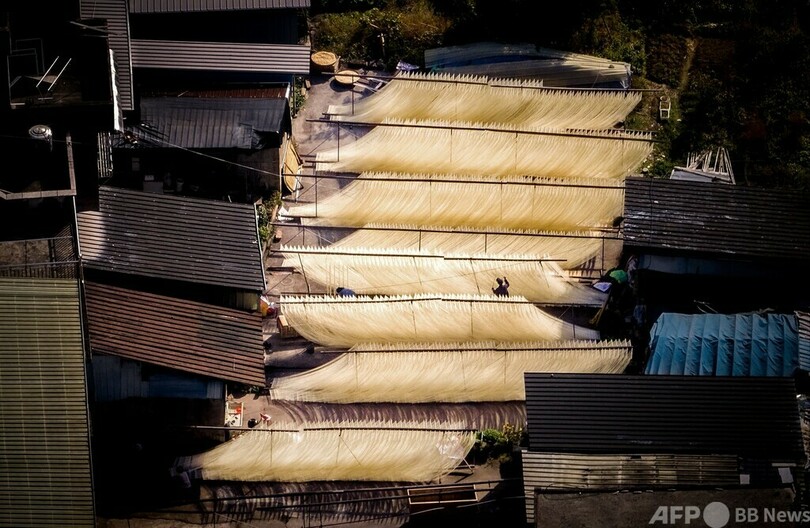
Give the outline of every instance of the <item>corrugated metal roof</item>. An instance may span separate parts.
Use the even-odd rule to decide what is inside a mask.
[[[168,97],[142,99],[140,104],[141,114],[137,135],[143,135],[160,145],[160,141],[186,148],[234,148],[250,150],[257,150],[265,147],[266,134],[276,134],[281,131],[287,105],[287,99]]]
[[[810,312],[796,311],[795,314],[797,318],[798,326],[799,367],[804,370],[810,371]]]
[[[229,287],[258,292],[265,290],[264,274],[256,222],[256,213],[253,205],[158,194],[104,186],[99,188],[99,210],[78,213],[78,222],[83,264],[90,268],[129,274]]]
[[[129,12],[134,13],[160,13],[183,12],[218,11],[246,10],[257,9],[287,9],[310,8],[311,0],[129,0]]]
[[[566,489],[618,490],[666,488],[709,485],[721,487],[740,485],[740,478],[737,457],[732,455],[586,455],[563,453],[537,453],[522,451],[522,463],[527,519],[530,523],[534,520],[535,490]]]
[[[266,386],[261,314],[252,313],[165,296],[152,294],[88,281],[86,285],[86,304],[91,347],[94,352],[109,354],[218,379],[234,381],[249,385]]]
[[[310,71],[310,45],[223,43],[158,40],[139,40],[133,39],[131,43],[132,67],[184,70],[236,71],[298,75],[308,75]]]
[[[101,19],[106,20],[109,46],[114,54],[115,67],[118,80],[118,89],[122,110],[127,111],[134,110],[132,68],[130,52],[129,16],[127,10],[127,4],[125,0],[80,0],[80,16],[82,20],[95,19]]]
[[[531,452],[609,453],[733,454],[760,459],[798,461],[803,455],[794,381],[788,378],[757,377],[667,376],[525,373],[528,432]]]
[[[95,526],[84,356],[78,282],[74,279],[0,279],[0,420],[4,425],[0,433],[0,525],[19,528],[34,527]]]
[[[172,91],[157,89],[145,89],[141,91],[142,98],[167,97],[202,98],[241,98],[245,99],[249,98],[264,99],[287,99],[290,88],[288,84],[283,83],[273,86],[246,86],[226,88],[212,88],[208,89],[204,88],[191,90]]]
[[[806,260],[810,257],[810,197],[800,192],[655,178],[628,177],[625,181],[625,201],[623,231],[625,246],[715,254]]]
[[[662,313],[650,330],[650,356],[645,369],[645,374],[743,376],[774,376],[791,377],[798,364],[798,336],[797,319],[794,314],[694,314]]]

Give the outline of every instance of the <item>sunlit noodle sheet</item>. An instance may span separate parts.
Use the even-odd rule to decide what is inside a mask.
[[[333,120],[379,123],[389,118],[416,120],[439,120],[477,122],[486,124],[503,123],[527,127],[598,129],[610,128],[625,120],[628,114],[641,102],[642,95],[640,91],[543,88],[541,81],[529,80],[488,79],[484,77],[435,73],[401,72],[377,92],[349,104],[329,106],[327,112]]]
[[[474,445],[474,432],[461,430],[454,424],[431,422],[380,422],[354,421],[350,422],[325,422],[286,426],[282,423],[262,425],[204,453],[178,459],[175,465],[181,469],[198,471],[205,480],[298,482],[305,481],[378,481],[429,482],[436,481],[456,468]]]
[[[487,175],[496,178],[507,176],[536,176],[552,178],[578,178],[613,179],[622,178],[636,171],[652,151],[652,135],[646,132],[608,131],[593,131],[534,133],[539,131],[499,129],[486,129],[481,123],[451,123],[447,123],[419,121],[415,122],[388,122],[389,126],[379,125],[355,141],[337,149],[316,153],[316,170],[343,172],[386,172]]]
[[[318,203],[292,204],[287,214],[292,217],[305,217],[304,223],[311,225],[361,226],[367,223],[415,224],[433,226],[485,228],[496,225],[501,229],[559,230],[585,230],[611,226],[614,219],[622,214],[625,182],[611,180],[597,181],[581,178],[565,180],[544,178],[506,177],[498,184],[493,184],[493,178],[482,176],[438,175],[391,173],[363,173],[359,179],[327,197],[319,197]]]
[[[292,267],[312,281],[318,282],[332,292],[336,287],[349,285],[358,294],[379,294],[392,295],[430,293],[451,294],[477,294],[490,293],[497,277],[507,276],[513,291],[533,302],[599,306],[605,301],[605,293],[573,279],[554,261],[542,261],[543,256],[514,254],[507,257],[489,257],[480,254],[474,255],[455,254],[445,255],[423,251],[338,247],[332,248],[281,246],[280,251],[285,258],[283,267]]]
[[[282,295],[280,299],[281,310],[290,325],[303,337],[319,345],[348,348],[366,342],[411,342],[432,341],[443,342],[496,340],[507,341],[541,341],[578,339],[599,340],[599,331],[566,322],[538,308],[523,297],[515,296],[504,298],[491,295],[405,295],[388,297],[293,296]]]
[[[428,402],[525,401],[524,372],[622,373],[633,357],[630,341],[582,341],[511,343],[486,342],[395,344],[374,343],[357,346],[328,363],[303,373],[274,379],[270,393],[273,399],[339,403],[376,402],[419,403]]]

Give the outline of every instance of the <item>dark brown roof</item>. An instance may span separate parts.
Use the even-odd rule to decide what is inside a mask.
[[[623,230],[625,246],[741,257],[759,257],[804,260],[810,258],[810,197],[800,192],[678,180],[631,177],[625,181],[625,201]]]
[[[218,379],[229,380],[249,385],[266,386],[261,315],[258,314],[91,282],[86,283],[86,302],[91,350],[95,352],[114,355]]]

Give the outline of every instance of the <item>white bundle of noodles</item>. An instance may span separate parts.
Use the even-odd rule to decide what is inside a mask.
[[[316,170],[342,172],[387,172],[485,175],[495,178],[518,175],[557,178],[623,178],[636,170],[652,151],[652,135],[646,132],[614,130],[565,132],[549,130],[524,130],[505,127],[487,128],[479,123],[450,123],[429,121],[399,122],[394,121],[379,125],[354,142],[337,149],[316,154]]]
[[[607,180],[595,182],[591,179],[579,178],[561,179],[517,177],[506,177],[498,181],[482,176],[435,175],[392,173],[362,173],[361,177],[335,193],[314,203],[292,205],[286,215],[293,217],[304,217],[308,225],[333,225],[358,227],[371,222],[481,228],[497,226],[501,229],[582,230],[611,226],[614,219],[623,213],[624,180]]]
[[[557,318],[538,308],[523,297],[497,297],[493,295],[423,295],[382,297],[292,296],[282,295],[280,300],[281,310],[290,325],[302,336],[312,342],[327,346],[349,348],[361,343],[376,342],[388,343],[433,341],[442,342],[498,340],[505,341],[550,341],[576,339],[593,340],[600,339],[598,331],[573,324]]]
[[[485,342],[398,344],[374,343],[359,345],[328,363],[300,374],[274,379],[269,393],[275,399],[343,403],[366,402],[396,402],[400,403],[498,401],[525,401],[524,372],[622,373],[630,362],[632,351],[630,341],[610,341],[583,341],[508,343],[491,341]]]
[[[299,247],[282,245],[280,251],[284,256],[283,266],[294,268],[311,280],[326,286],[329,291],[334,291],[336,287],[348,284],[358,294],[381,294],[388,295],[429,293],[452,294],[475,294],[490,293],[495,277],[508,276],[513,290],[534,303],[559,303],[575,305],[601,305],[605,299],[605,293],[571,279],[557,263],[536,255],[499,256],[452,254],[443,255],[436,252],[342,247]]]
[[[289,426],[279,423],[255,428],[204,453],[178,459],[175,465],[182,469],[199,471],[204,480],[301,482],[312,481],[388,481],[425,483],[437,481],[457,467],[472,448],[475,440],[474,432],[462,430],[454,424],[434,422],[402,422],[355,421],[351,422],[323,422]]]
[[[329,106],[327,112],[333,120],[345,120],[380,123],[387,119],[434,120],[477,122],[486,124],[503,123],[526,127],[597,129],[611,128],[621,121],[640,103],[642,96],[640,91],[618,90],[591,90],[572,88],[546,88],[541,81],[531,80],[489,79],[485,77],[436,73],[402,72],[375,93],[351,104]]]
[[[606,234],[592,231],[576,232],[521,231],[453,228],[430,226],[370,224],[331,244],[331,249],[361,247],[370,249],[397,249],[405,251],[429,251],[447,255],[462,254],[480,254],[492,256],[531,255],[548,255],[558,263],[562,269],[573,269],[597,255],[602,248]]]

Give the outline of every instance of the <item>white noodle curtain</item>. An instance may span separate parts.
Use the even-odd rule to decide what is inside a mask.
[[[320,345],[345,348],[368,342],[420,342],[425,341],[446,342],[495,340],[513,342],[520,341],[599,340],[599,331],[570,323],[548,314],[521,296],[499,297],[491,295],[423,295],[380,297],[357,296],[353,297],[323,296],[280,296],[281,313],[285,315],[289,324],[304,338]]]
[[[536,303],[552,303],[599,306],[605,301],[605,293],[571,279],[559,265],[535,255],[511,255],[507,257],[488,257],[484,255],[441,254],[426,252],[413,253],[396,250],[381,250],[362,248],[322,248],[283,246],[279,249],[285,258],[282,266],[293,267],[307,278],[327,287],[328,292],[339,286],[349,287],[357,293],[367,295],[376,294],[395,295],[428,293],[451,294],[480,294],[491,293],[496,277],[506,276],[511,284],[510,290]]]
[[[552,178],[622,178],[634,172],[652,151],[652,134],[645,132],[633,132],[618,130],[564,132],[549,130],[492,129],[478,123],[449,123],[430,121],[392,122],[377,126],[362,137],[340,148],[316,154],[316,170],[342,172],[386,172],[489,175],[494,178],[509,176],[538,176]]]
[[[455,227],[460,226],[481,228],[496,226],[503,229],[577,230],[610,227],[614,219],[623,213],[624,181],[573,178],[565,180],[544,178],[506,177],[496,182],[490,177],[474,176],[385,173],[364,173],[344,188],[314,203],[292,205],[287,214],[292,217],[306,217],[303,222],[309,225],[333,225],[358,227],[371,222],[380,223],[431,225]]]
[[[304,373],[274,379],[269,395],[275,399],[338,403],[377,402],[415,403],[430,402],[525,401],[524,372],[622,373],[630,362],[632,351],[630,341],[573,341],[554,343],[467,343],[371,344],[357,346],[328,363]]]
[[[327,112],[333,120],[344,120],[379,123],[389,118],[417,120],[437,120],[478,122],[486,124],[503,123],[526,127],[597,129],[611,128],[621,121],[641,102],[642,92],[625,90],[593,90],[562,88],[544,88],[541,81],[529,80],[489,79],[485,77],[414,72],[399,74],[379,91],[351,104],[329,106]]]
[[[175,464],[184,469],[199,471],[204,480],[305,482],[310,481],[375,481],[434,482],[447,475],[461,463],[474,444],[474,433],[456,428],[454,424],[434,422],[375,422],[358,421],[338,423],[328,422],[308,424],[290,430],[280,423],[256,428],[201,454],[178,459]]]
[[[507,256],[516,255],[547,255],[554,259],[562,269],[567,270],[575,268],[590,260],[602,250],[604,233],[591,231],[577,232],[519,231],[467,230],[428,226],[369,224],[366,228],[357,230],[331,245],[332,249],[361,247],[371,249],[395,249],[405,251],[427,251],[445,255],[462,254],[474,254]]]

